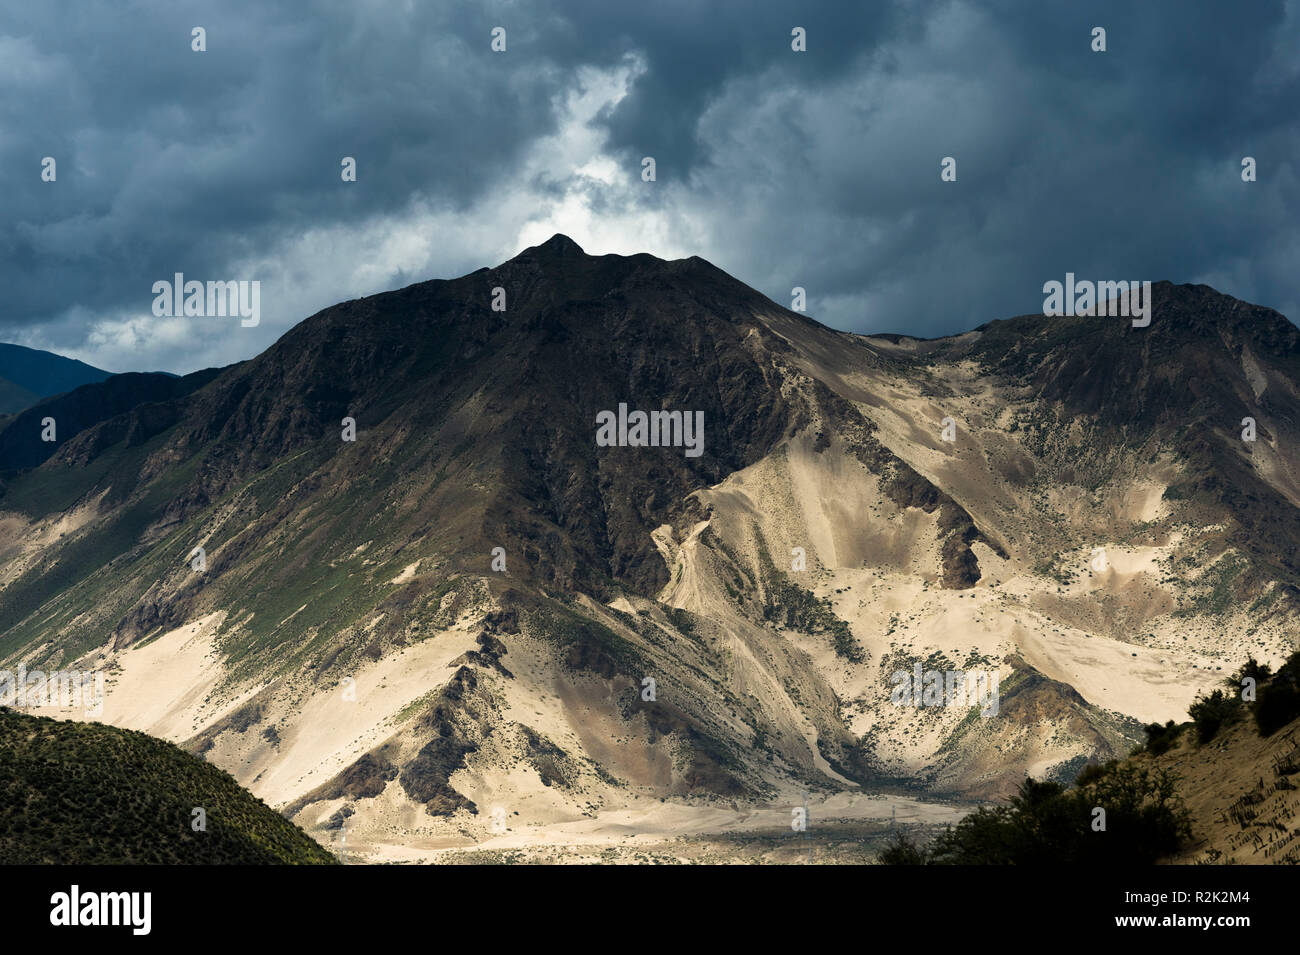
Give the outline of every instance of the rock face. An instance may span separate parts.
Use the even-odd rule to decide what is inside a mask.
[[[60,398],[60,442],[43,444],[23,416],[1,423],[0,664],[114,666],[103,719],[183,740],[309,828],[349,826],[350,844],[395,851],[443,830],[479,839],[647,805],[780,802],[801,791],[917,790],[980,797],[1006,793],[1028,772],[1067,777],[1087,760],[1125,753],[1143,722],[1180,716],[1194,696],[1247,656],[1281,656],[1293,644],[1300,516],[1300,340],[1284,317],[1197,286],[1155,285],[1151,326],[1134,330],[1125,319],[1020,317],[938,341],[842,334],[782,308],[704,261],[589,255],[561,235],[494,268],[340,304],[308,318],[256,359],[181,379],[120,376]],[[598,445],[597,415],[620,409],[703,413],[703,453],[675,446]],[[1003,703],[992,716],[957,702],[899,704],[893,690],[919,664],[923,673],[996,675]]]

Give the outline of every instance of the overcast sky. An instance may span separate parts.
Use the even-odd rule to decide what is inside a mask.
[[[0,9],[0,339],[52,350],[108,369],[189,371],[251,357],[314,311],[343,300],[495,264],[561,231],[592,253],[646,251],[668,258],[700,255],[787,306],[792,286],[807,288],[809,314],[837,328],[937,336],[1042,307],[1042,283],[1073,271],[1081,278],[1201,282],[1300,319],[1300,0],[1088,2],[702,2],[698,0],[237,2],[41,0]],[[228,318],[155,318],[152,285],[179,272],[188,278],[260,280],[263,318],[255,329]],[[341,181],[342,157],[357,158],[357,182]],[[957,181],[940,181],[941,159],[957,159]],[[1244,156],[1258,160],[1257,182],[1241,181]],[[641,181],[643,156],[656,158],[657,182]],[[806,28],[807,52],[791,50],[792,28]],[[1094,26],[1106,28],[1106,53],[1092,52]],[[206,29],[206,53],[191,50],[193,27]],[[496,26],[506,28],[506,52],[490,49]],[[41,181],[45,156],[56,159],[56,181]]]

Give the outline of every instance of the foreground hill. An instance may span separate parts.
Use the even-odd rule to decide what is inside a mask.
[[[162,863],[201,864],[332,863],[333,857],[296,827],[240,787],[229,774],[160,739],[95,723],[75,723],[25,715],[0,707],[0,856],[0,864],[101,864]],[[206,811],[205,832],[192,830],[193,809],[200,807]]]
[[[1185,864],[1300,865],[1300,657],[1297,653],[1270,682],[1262,680],[1259,701],[1232,707],[1221,716],[1210,706],[1205,713],[1193,711],[1200,720],[1165,731],[1127,762],[1134,766],[1169,772],[1175,781],[1175,793],[1189,811],[1192,832],[1184,847],[1166,861]],[[1258,710],[1262,705],[1266,716],[1260,720]]]
[[[1298,651],[1276,672],[1252,659],[1220,688],[1198,699],[1190,709],[1191,722],[1146,726],[1147,743],[1125,759],[1087,765],[1072,788],[1048,781],[1026,779],[1008,804],[980,808],[953,826],[907,826],[879,849],[878,860],[891,865],[956,865],[989,864],[1028,865],[1273,864],[1294,865],[1300,862],[1300,698],[1300,655]]]
[[[186,744],[323,839],[341,825],[376,858],[417,859],[474,847],[611,842],[740,827],[807,802],[815,819],[888,818],[906,799],[967,800],[1006,796],[1027,773],[1069,782],[1084,764],[1126,755],[1149,722],[1173,718],[1247,655],[1280,661],[1296,646],[1300,477],[1300,340],[1285,317],[1196,286],[1155,285],[1151,326],[1136,330],[1124,319],[1018,318],[938,341],[839,333],[776,304],[702,260],[588,254],[559,235],[494,268],[336,305],[302,322],[260,356],[78,428],[40,450],[29,428],[0,433],[31,465],[6,474],[0,498],[0,662],[110,671],[103,719]],[[597,417],[620,407],[703,415],[703,446],[607,446],[596,441]],[[899,704],[896,677],[915,670],[997,677],[997,707]],[[1257,420],[1257,441],[1240,439],[1244,416]]]
[[[1300,774],[1300,720],[1272,737],[1261,737],[1248,720],[1231,725],[1212,746],[1198,746],[1193,731],[1182,732],[1174,749],[1158,758],[1145,754],[1134,761],[1168,768],[1178,775],[1177,791],[1192,816],[1192,835],[1186,848],[1167,861],[1182,864],[1300,864]]]

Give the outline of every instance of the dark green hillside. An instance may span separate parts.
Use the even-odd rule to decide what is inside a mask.
[[[334,857],[295,826],[238,785],[229,774],[161,739],[96,723],[77,723],[25,715],[0,707],[0,864],[115,864],[329,864]],[[206,832],[192,832],[191,820],[194,807],[206,809]]]

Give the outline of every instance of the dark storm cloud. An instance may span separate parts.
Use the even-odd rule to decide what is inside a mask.
[[[1041,284],[1070,271],[1093,278],[1198,280],[1297,316],[1300,11],[1295,3],[909,3],[555,3],[546,4],[336,3],[282,4],[37,3],[0,14],[0,263],[6,291],[0,336],[135,368],[189,368],[252,355],[292,323],[336,299],[480,266],[481,251],[435,237],[428,255],[393,253],[366,270],[365,287],[328,285],[343,245],[419,230],[433,213],[489,236],[505,255],[528,220],[565,220],[541,207],[578,196],[602,220],[645,221],[646,251],[665,233],[784,303],[795,284],[808,289],[810,313],[839,327],[939,335],[1042,306]],[[285,262],[264,329],[215,341],[149,325],[150,284],[177,271],[199,278],[256,278],[231,269],[270,258]],[[620,172],[611,182],[568,181],[569,169],[537,169],[538,146],[560,133],[566,96],[591,83],[587,68],[608,71],[636,64],[627,94],[594,119]],[[642,155],[656,156],[660,181],[643,185],[636,174]],[[493,26],[508,28],[509,53],[493,55],[488,44]],[[341,186],[338,162],[356,156],[360,181]],[[58,184],[39,182],[39,160],[58,158]],[[190,52],[190,28],[207,28],[208,53]],[[790,51],[791,27],[808,29],[808,53]],[[957,158],[958,182],[939,181],[941,157]],[[1259,182],[1241,182],[1240,159],[1259,160]],[[1090,51],[1091,27],[1106,27],[1108,52]],[[130,335],[113,338],[115,317],[137,316]]]
[[[697,121],[708,104],[732,77],[765,74],[775,82],[796,83],[815,91],[823,82],[860,64],[885,39],[910,23],[902,7],[892,3],[855,4],[834,0],[806,3],[768,3],[739,0],[711,3],[684,2],[611,4],[600,0],[555,3],[555,21],[571,25],[547,38],[547,48],[570,63],[592,59],[609,63],[625,52],[639,52],[646,57],[648,71],[608,120],[615,145],[641,156],[647,150],[684,174],[708,159],[694,134]],[[808,32],[811,55],[791,56],[791,30],[798,25]]]
[[[0,161],[7,171],[4,248],[10,293],[4,318],[12,323],[45,321],[74,302],[93,312],[148,298],[150,283],[176,270],[219,274],[224,264],[256,244],[317,223],[378,215],[404,206],[414,192],[427,191],[454,205],[473,195],[517,161],[519,149],[551,126],[549,100],[563,77],[558,71],[538,71],[528,82],[490,62],[485,43],[468,43],[469,34],[488,30],[460,8],[442,16],[428,4],[401,18],[382,5],[328,4],[308,15],[291,5],[108,4],[50,3],[10,11],[0,23],[7,45],[9,86]],[[357,156],[362,174],[355,189],[339,189],[341,157]],[[48,154],[60,162],[57,186],[40,182],[38,162]],[[206,28],[208,53],[190,51],[190,30]]]
[[[954,4],[930,8],[923,33],[891,41],[855,82],[812,98],[763,80],[738,84],[739,92],[711,117],[725,170],[699,182],[721,210],[743,182],[773,229],[733,208],[747,223],[721,252],[724,268],[756,263],[751,276],[782,276],[764,288],[778,298],[793,284],[808,287],[812,312],[841,327],[938,335],[1041,306],[1041,283],[1070,271],[1108,277],[1210,281],[1226,291],[1282,308],[1295,317],[1298,191],[1296,6],[1261,4],[1246,15],[1226,5],[1112,5],[1064,15],[1014,4],[993,8]],[[1108,53],[1092,53],[1088,42],[1093,24],[1108,28]],[[1240,161],[1247,154],[1260,161],[1260,182],[1242,183]],[[938,181],[942,156],[958,158],[958,182]]]

